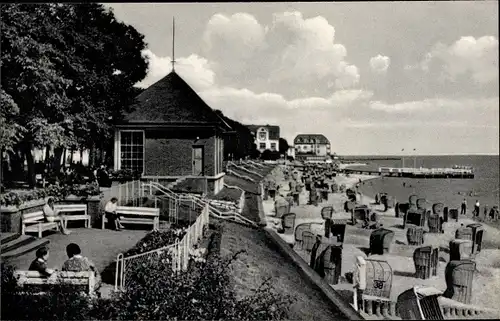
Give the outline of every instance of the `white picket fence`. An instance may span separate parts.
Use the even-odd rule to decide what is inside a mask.
[[[130,280],[130,273],[133,268],[148,261],[158,259],[165,253],[169,253],[171,257],[171,261],[165,264],[171,264],[172,271],[187,271],[189,264],[189,254],[204,236],[204,230],[208,227],[210,214],[208,205],[205,205],[202,212],[191,226],[187,229],[186,233],[181,240],[179,240],[173,244],[160,248],[136,255],[125,257],[123,253],[118,254],[116,261],[115,282],[115,291],[127,289],[126,288]]]

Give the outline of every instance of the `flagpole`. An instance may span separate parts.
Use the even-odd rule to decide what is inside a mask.
[[[402,156],[402,168],[404,168],[405,167],[404,154]],[[404,148],[403,147],[402,152],[404,152]]]

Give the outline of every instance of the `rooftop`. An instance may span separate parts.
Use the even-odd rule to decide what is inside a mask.
[[[136,97],[136,103],[131,106],[131,112],[125,114],[123,124],[146,123],[159,123],[163,124],[174,123],[197,123],[218,125],[225,129],[230,129],[230,127],[211,107],[207,105],[191,87],[176,73],[173,71],[149,87]]]
[[[294,140],[294,144],[311,144],[315,143],[320,144],[330,144],[329,140],[322,134],[300,134],[296,136]]]

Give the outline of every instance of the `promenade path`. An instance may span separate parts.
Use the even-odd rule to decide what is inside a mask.
[[[373,254],[370,258],[387,260],[394,272],[391,299],[396,302],[398,294],[415,285],[424,285],[431,286],[444,291],[446,287],[444,276],[444,270],[449,259],[446,253],[441,252],[437,276],[426,280],[414,278],[415,269],[412,256],[415,248],[406,245],[406,230],[401,229],[403,222],[402,218],[396,218],[393,208],[384,213],[381,205],[376,205],[372,198],[363,196],[362,201],[381,216],[383,227],[395,231],[394,248],[392,253],[381,256]],[[485,230],[483,249],[476,257],[477,271],[474,276],[473,291],[472,304],[489,308],[497,308],[500,301],[500,242],[500,231],[490,226],[483,226]],[[343,204],[347,199],[345,193],[329,193],[328,201],[324,201],[317,206],[307,205],[308,192],[303,190],[300,196],[300,206],[293,206],[291,212],[296,214],[296,226],[301,223],[308,222],[316,222],[321,223],[313,232],[324,235],[324,222],[321,216],[321,209],[326,206],[333,206],[336,212],[333,214],[333,218],[350,218],[350,214],[343,212]],[[342,276],[347,272],[353,272],[354,268],[355,257],[359,255],[367,258],[364,249],[369,248],[369,237],[372,230],[367,230],[347,225],[343,248],[341,272]],[[466,225],[475,222],[468,218],[460,218],[458,222],[449,222],[444,224],[444,234],[425,234],[425,245],[432,245],[448,248],[450,240],[454,239],[455,230],[462,224]],[[270,199],[263,202],[268,227],[278,229],[281,225],[280,220],[274,217],[274,201]],[[374,177],[366,175],[352,175],[348,177],[341,175],[334,178],[337,184],[345,184],[349,187],[357,183],[359,179],[366,180]],[[341,278],[341,284],[332,286],[351,303],[352,301],[352,284],[344,283]],[[289,192],[288,183],[281,174],[274,177],[280,185],[280,194],[285,195]],[[294,235],[279,234],[288,243],[294,244]],[[296,248],[297,253],[303,257],[305,261],[309,263],[310,255]]]

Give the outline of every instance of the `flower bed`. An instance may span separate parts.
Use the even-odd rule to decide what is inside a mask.
[[[41,200],[47,197],[54,197],[56,201],[65,199],[68,195],[74,195],[78,197],[84,197],[100,195],[99,187],[97,184],[89,183],[84,185],[76,185],[67,186],[51,185],[44,189],[38,189],[26,191],[11,191],[0,195],[0,205],[3,207],[14,206],[18,207],[27,202],[38,200]]]

